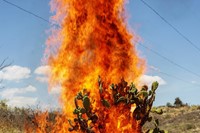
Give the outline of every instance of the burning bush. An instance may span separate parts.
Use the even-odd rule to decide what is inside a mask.
[[[52,9],[56,14],[51,18],[60,26],[52,27],[52,35],[49,37],[45,57],[49,57],[48,62],[51,68],[51,76],[49,82],[50,87],[60,84],[62,88],[60,99],[62,103],[62,113],[57,116],[52,124],[48,123],[49,115],[43,114],[40,120],[40,116],[35,117],[37,122],[39,120],[38,131],[42,132],[47,131],[64,133],[70,131],[95,132],[109,133],[112,132],[118,133],[119,132],[141,132],[141,128],[146,121],[150,120],[149,115],[155,96],[155,91],[158,86],[157,82],[153,83],[152,89],[148,91],[148,87],[145,86],[139,91],[132,82],[130,85],[127,84],[133,81],[138,87],[138,78],[144,73],[145,65],[145,61],[138,56],[133,40],[137,42],[137,36],[128,32],[126,24],[126,17],[124,5],[125,0],[51,0],[51,5]],[[95,77],[99,75],[103,76],[98,78],[98,84],[97,86]],[[82,91],[81,88],[87,88]],[[120,80],[122,76],[124,79]],[[124,81],[125,78],[128,82]]]
[[[73,122],[69,119],[69,123],[71,126],[68,131],[80,131],[89,133],[98,132],[114,132],[112,131],[119,132],[136,132],[140,133],[142,127],[146,121],[150,121],[152,119],[149,115],[153,102],[155,98],[155,91],[158,86],[158,82],[153,82],[151,90],[148,91],[148,87],[144,86],[139,92],[133,83],[129,85],[123,78],[120,83],[111,85],[110,88],[112,90],[112,94],[107,96],[107,95],[104,89],[103,83],[100,77],[98,82],[99,88],[100,100],[101,104],[98,108],[93,110],[92,104],[92,100],[89,99],[89,92],[83,89],[83,92],[79,92],[75,98],[75,103],[76,107],[73,113],[76,115]],[[82,101],[82,105],[78,105],[78,100]],[[162,110],[154,110],[158,113],[162,113]],[[113,120],[110,119],[115,119]]]
[[[142,126],[148,121],[152,121],[152,117],[148,115],[151,112],[159,114],[163,113],[161,109],[152,109],[152,106],[155,99],[155,92],[158,87],[158,82],[154,82],[150,90],[149,91],[147,86],[143,86],[141,90],[138,90],[132,82],[130,85],[123,79],[121,79],[121,82],[117,84],[111,84],[110,89],[112,93],[108,93],[104,87],[104,83],[99,76],[98,82],[99,90],[99,95],[94,99],[90,97],[90,92],[84,89],[77,94],[74,99],[75,108],[73,112],[74,116],[73,120],[69,119],[65,114],[61,113],[48,114],[48,112],[41,113],[36,113],[33,120],[35,128],[29,127],[27,129],[28,132],[33,132],[33,131],[45,133],[46,132],[71,132],[71,131],[87,133],[108,133],[112,132],[119,133],[142,133]],[[147,133],[154,132],[154,133],[165,132],[158,128],[159,123],[158,120],[155,120],[155,129],[146,131]],[[64,125],[66,121],[68,121],[68,125]],[[97,101],[95,100],[100,99]]]

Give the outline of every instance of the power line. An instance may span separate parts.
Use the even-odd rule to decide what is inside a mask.
[[[159,73],[166,75],[169,77],[171,77],[175,79],[179,80],[183,82],[189,83],[192,84],[190,82],[185,80],[173,75],[169,74],[165,72],[160,71]]]
[[[13,3],[6,0],[1,0],[4,2],[8,4],[21,10],[35,17],[48,23],[50,23],[48,20],[36,14],[21,7]]]
[[[167,24],[177,33],[184,39],[193,47],[199,51],[200,53],[200,48],[190,40],[187,36],[182,33],[180,32],[182,31],[180,31],[166,19],[157,12],[156,10],[143,0],[139,0],[150,9],[157,15]]]
[[[162,58],[168,62],[180,68],[185,71],[190,73],[200,78],[200,75],[194,72],[189,69],[186,68],[181,65],[180,65],[166,57],[154,50],[148,47],[141,43],[138,43],[139,45],[148,50],[160,57]]]
[[[185,83],[194,85],[199,87],[200,85],[200,84],[193,84],[193,83],[178,77],[179,76],[175,76],[171,74],[158,70],[157,70],[150,68],[151,69],[158,73],[163,74],[161,75],[165,75],[172,78],[176,79]]]
[[[176,63],[164,56],[152,49],[151,49],[143,44],[139,43],[140,45],[141,46],[149,50],[155,54],[159,56],[167,61],[172,64],[192,74],[196,76],[200,77],[200,75],[195,73],[188,69]],[[152,10],[164,21],[169,25],[178,33],[194,46],[196,46],[196,47],[200,52],[200,49],[195,45],[193,45],[193,43],[186,37],[180,32],[171,24],[164,18],[155,10],[144,1],[142,0],[141,1]],[[49,21],[42,17],[23,8],[13,3],[6,0],[1,0],[3,1],[10,5],[15,7],[25,12],[30,14],[35,17],[39,18],[39,19],[44,21],[48,23],[50,23]]]
[[[152,69],[154,68],[149,67],[150,69],[156,72],[167,76],[181,81],[184,82],[191,84],[190,82],[178,77],[179,76],[175,76],[171,74],[169,74],[165,72],[161,71],[157,69]]]

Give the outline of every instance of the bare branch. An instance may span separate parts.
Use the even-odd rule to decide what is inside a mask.
[[[7,64],[4,63],[7,61],[8,57],[6,58],[1,62],[0,67],[0,71],[9,66],[13,63],[12,62]],[[0,79],[0,83],[4,82],[3,81],[3,79]],[[0,86],[0,89],[3,89],[5,87]]]
[[[8,64],[5,64],[6,60],[7,62],[8,57],[4,59],[0,65],[0,70],[2,70],[7,67],[11,65],[12,63],[12,62]]]

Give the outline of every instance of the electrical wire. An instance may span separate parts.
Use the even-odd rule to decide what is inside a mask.
[[[177,63],[164,56],[158,52],[152,49],[141,43],[138,43],[139,45],[148,50],[160,57],[170,63],[177,67],[178,67],[183,70],[192,74],[193,75],[194,75],[200,78],[200,75],[194,72],[189,69],[184,67],[181,65],[180,65]]]
[[[144,0],[140,0],[142,3],[150,9],[158,16],[167,24],[178,34],[185,40],[189,43],[187,44],[189,44],[194,48],[200,52],[200,48],[195,44],[185,35],[173,25],[166,19],[162,16],[151,6],[146,2]]]
[[[13,3],[6,0],[1,0],[4,2],[8,4],[21,10],[35,17],[48,23],[50,23],[48,20],[36,14],[21,7]]]

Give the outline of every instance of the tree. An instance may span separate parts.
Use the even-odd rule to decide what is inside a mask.
[[[167,102],[166,105],[168,107],[172,107],[173,105],[169,102]]]
[[[181,101],[179,97],[178,97],[176,98],[175,99],[174,106],[176,107],[180,107],[184,106],[183,102]]]

